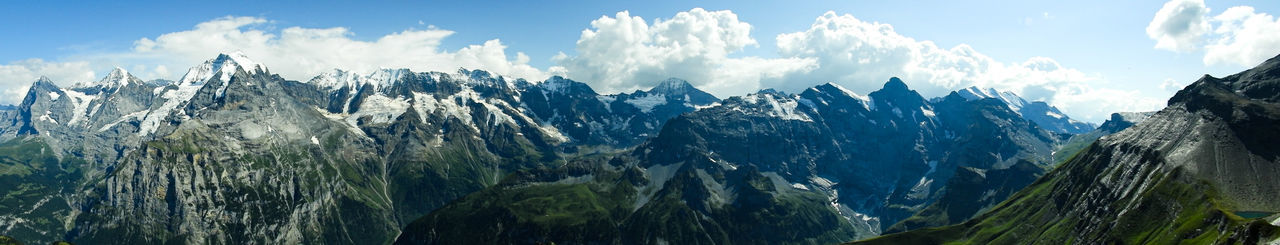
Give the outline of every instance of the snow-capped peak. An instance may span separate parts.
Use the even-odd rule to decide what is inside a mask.
[[[364,79],[363,78],[365,84],[373,84],[377,88],[389,87],[394,84],[403,77],[413,73],[408,69],[391,69],[383,68],[385,69],[380,69],[372,73]]]
[[[970,101],[986,98],[993,98],[998,99],[1004,102],[1015,112],[1020,112],[1022,107],[1029,103],[1028,101],[1011,92],[999,91],[989,88],[984,90],[974,86],[957,91],[958,95]]]
[[[267,74],[268,70],[265,66],[252,61],[242,53],[238,51],[230,54],[220,54],[214,59],[208,60],[201,65],[192,68],[179,80],[179,84],[190,85],[202,84],[213,78],[217,77],[225,83],[229,81],[236,71],[241,70],[251,75],[258,74]]]
[[[141,81],[129,73],[124,69],[116,66],[108,75],[96,82],[86,82],[78,83],[71,87],[76,88],[84,88],[100,86],[105,87],[114,87],[116,88],[123,87],[132,81]]]
[[[350,87],[355,86],[357,74],[339,69],[334,69],[331,71],[322,73],[307,81],[309,83],[317,87],[332,90],[334,90],[345,87]]]
[[[556,93],[565,93],[572,85],[572,81],[566,78],[559,76],[554,76],[542,82],[537,85],[547,92]]]
[[[684,94],[694,87],[685,80],[677,78],[669,78],[662,81],[656,86],[650,89],[649,93],[665,94],[669,95],[673,95]]]
[[[336,69],[332,71],[323,73],[309,80],[308,83],[331,91],[343,88],[350,88],[354,90],[367,85],[371,85],[376,89],[392,86],[403,77],[414,72],[407,69],[396,69],[382,68],[367,75],[363,75],[358,73]]]

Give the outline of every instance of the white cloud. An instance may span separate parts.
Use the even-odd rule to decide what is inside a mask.
[[[1110,113],[1121,110],[1154,110],[1162,104],[1162,100],[1145,98],[1137,91],[1123,91],[1103,88],[1104,79],[1062,66],[1050,58],[1036,57],[1023,62],[1007,63],[997,61],[964,44],[942,49],[930,41],[921,41],[898,34],[889,24],[862,21],[852,16],[829,12],[817,18],[806,31],[776,35],[780,58],[745,57],[729,59],[728,55],[756,43],[749,35],[750,24],[741,21],[730,11],[709,11],[695,9],[680,13],[670,20],[656,20],[651,24],[624,11],[612,17],[602,17],[592,22],[592,29],[584,30],[577,44],[577,56],[561,54],[552,59],[561,65],[548,70],[553,74],[564,74],[571,78],[588,83],[605,93],[647,88],[665,77],[685,77],[700,88],[722,97],[744,94],[768,87],[793,92],[826,82],[835,82],[863,93],[876,90],[890,77],[900,77],[926,96],[941,96],[953,90],[969,86],[989,87],[1018,93],[1030,99],[1045,100],[1084,120],[1105,119]],[[1043,19],[1052,17],[1042,13]]]
[[[319,28],[287,27],[277,33],[258,28],[261,24],[270,23],[267,19],[248,17],[225,17],[198,24],[193,30],[164,34],[154,39],[143,38],[135,42],[134,54],[145,57],[168,61],[163,63],[191,65],[213,57],[218,53],[240,50],[256,61],[267,65],[272,71],[288,78],[303,80],[322,72],[337,68],[366,72],[383,67],[398,68],[408,68],[420,71],[452,71],[460,67],[486,70],[499,74],[532,79],[545,79],[545,73],[528,65],[528,57],[522,53],[516,53],[514,61],[507,58],[506,47],[497,39],[487,41],[482,44],[470,45],[453,52],[438,50],[442,40],[455,32],[431,28],[424,30],[411,29],[383,36],[374,41],[355,40],[351,31],[343,27]]]
[[[1203,0],[1173,0],[1164,4],[1146,28],[1146,32],[1149,37],[1157,41],[1155,48],[1181,52],[1195,50],[1202,40],[1202,36],[1209,32],[1210,26],[1206,17],[1210,10],[1205,5]]]
[[[1160,89],[1169,92],[1175,92],[1182,89],[1185,85],[1171,78],[1166,78],[1159,86]]]
[[[1157,41],[1155,48],[1181,52],[1204,48],[1203,62],[1207,65],[1231,64],[1247,67],[1252,67],[1280,52],[1280,20],[1266,13],[1257,13],[1253,7],[1245,6],[1231,7],[1216,16],[1210,17],[1210,9],[1206,7],[1202,0],[1173,0],[1168,2],[1158,11],[1146,30],[1149,37]]]
[[[418,71],[453,71],[461,67],[486,70],[498,74],[534,80],[546,79],[546,73],[529,65],[529,56],[517,52],[512,59],[507,58],[506,47],[497,39],[466,46],[453,52],[440,50],[441,41],[455,32],[430,26],[425,30],[410,29],[382,36],[373,41],[353,40],[353,33],[344,27],[321,28],[288,27],[278,31],[269,25],[273,22],[264,18],[228,16],[197,24],[193,29],[163,34],[153,38],[142,38],[135,41],[132,50],[124,52],[85,54],[69,57],[67,62],[51,62],[35,59],[14,62],[7,65],[0,65],[0,104],[18,103],[25,96],[26,88],[41,75],[48,76],[60,85],[97,80],[93,72],[109,70],[116,64],[127,64],[131,72],[143,79],[177,79],[185,73],[187,67],[194,66],[223,52],[241,51],[257,62],[267,65],[271,71],[288,79],[305,80],[320,73],[337,68],[365,73],[380,68],[409,68]]]
[[[42,76],[46,76],[62,85],[68,85],[75,82],[90,81],[97,79],[88,62],[50,62],[39,59],[28,59],[0,65],[0,104],[18,104],[25,96],[30,85]]]
[[[1246,67],[1252,67],[1280,53],[1280,21],[1274,17],[1265,13],[1256,13],[1252,7],[1244,6],[1230,7],[1221,14],[1213,18],[1218,25],[1214,32],[1219,38],[1205,47],[1206,52],[1203,62],[1208,65],[1221,64],[1234,64]]]
[[[1105,88],[1105,79],[1062,66],[1050,58],[1034,57],[1022,62],[1008,63],[997,61],[963,44],[948,49],[939,47],[931,41],[921,41],[898,34],[890,24],[862,21],[850,15],[839,15],[829,12],[817,18],[807,31],[781,34],[777,37],[780,55],[790,58],[816,59],[817,67],[807,72],[791,74],[788,78],[794,81],[808,81],[806,86],[825,81],[834,81],[857,91],[872,91],[878,89],[888,77],[898,76],[926,96],[940,96],[962,87],[975,86],[1014,92],[1033,100],[1045,100],[1078,118],[1089,120],[1101,120],[1114,111],[1153,110],[1160,106],[1161,100],[1142,96],[1139,91],[1123,91]]]
[[[721,96],[753,92],[758,88],[780,82],[781,76],[787,73],[809,69],[813,64],[809,59],[768,59],[756,57],[729,58],[728,55],[758,43],[749,35],[752,27],[747,23],[739,21],[736,15],[729,11],[708,11],[698,8],[685,12],[680,12],[670,19],[656,19],[651,26],[642,18],[625,11],[617,13],[614,17],[603,16],[591,22],[592,28],[583,31],[577,43],[575,56],[560,54],[552,59],[559,65],[549,69],[552,73],[559,74],[584,82],[603,92],[615,92],[649,88],[667,77],[679,77]]]

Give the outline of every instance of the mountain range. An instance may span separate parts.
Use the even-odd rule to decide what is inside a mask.
[[[1080,162],[1125,137],[1151,145],[1155,134],[1132,131],[1198,127],[1185,125],[1197,112],[1170,118],[1169,113],[1119,113],[1098,127],[1071,119],[1049,104],[990,89],[966,88],[938,98],[925,98],[897,78],[890,78],[881,89],[862,95],[830,82],[795,93],[767,90],[722,100],[674,77],[648,90],[601,95],[586,84],[561,77],[532,82],[465,68],[452,72],[417,72],[404,69],[383,69],[365,74],[335,69],[304,81],[287,80],[239,53],[222,54],[190,69],[181,79],[144,81],[118,68],[99,81],[60,87],[44,77],[33,83],[22,103],[0,113],[0,182],[13,188],[0,188],[0,208],[0,233],[24,241],[42,243],[63,240],[89,244],[144,243],[606,243],[610,244],[657,243],[837,243],[889,235],[866,242],[893,241],[943,227],[961,227],[1008,212],[1035,190],[1074,171],[1107,169]],[[1227,114],[1216,135],[1243,129],[1263,132],[1224,149],[1254,152],[1248,163],[1215,172],[1187,166],[1221,182],[1205,186],[1235,185],[1237,169],[1271,167],[1265,138],[1276,87],[1265,70],[1191,85],[1188,90],[1216,82],[1211,92],[1179,93],[1169,105]],[[1251,190],[1222,192],[1242,198],[1215,204],[1249,212],[1273,210],[1265,199],[1247,191],[1265,191],[1277,184],[1248,181]],[[1144,175],[1195,176],[1137,167]],[[1264,228],[1248,235],[1255,240],[1271,235]],[[931,241],[965,238],[955,231]],[[1170,120],[1184,120],[1173,126],[1145,126]],[[1098,235],[1077,242],[1107,242]],[[1115,199],[1089,199],[1090,206]],[[1105,154],[1135,154],[1126,148]],[[1099,215],[1112,209],[1082,210]],[[1166,144],[1161,151],[1186,147]]]
[[[1280,136],[1280,57],[1274,57],[1251,69],[1222,78],[1206,75],[1176,93],[1159,112],[1136,115],[1117,114],[1113,118],[1146,118],[1140,122],[1116,133],[1102,137],[1038,180],[988,212],[956,225],[920,229],[857,242],[853,244],[953,243],[958,244],[1170,244],[1280,244],[1280,201],[1274,194],[1280,186],[1278,156],[1280,146],[1275,139]]]

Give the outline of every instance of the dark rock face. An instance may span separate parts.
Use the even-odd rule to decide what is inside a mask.
[[[881,89],[864,97],[829,83],[794,94],[770,91],[725,99],[718,105],[670,119],[658,136],[619,156],[601,156],[607,166],[569,175],[565,169],[549,169],[523,173],[528,176],[509,179],[495,187],[467,197],[410,224],[397,243],[505,242],[608,243],[754,243],[823,243],[872,236],[940,199],[948,182],[974,192],[994,191],[1006,195],[1024,186],[1051,164],[1048,157],[1059,137],[1020,117],[1001,101],[992,99],[971,101],[955,95],[931,103],[894,78]],[[599,219],[560,221],[519,218],[529,214],[572,216],[559,209],[534,208],[516,204],[534,202],[545,196],[573,195],[568,202],[600,207]],[[950,181],[958,170],[1006,173],[989,181]],[[466,236],[469,231],[497,226],[506,228],[489,237]],[[551,232],[561,230],[589,231],[593,234],[618,234],[599,237],[585,237]],[[967,218],[974,210],[955,210]],[[1004,196],[992,196],[988,202],[996,202]]]
[[[1273,178],[1280,170],[1276,157],[1278,150],[1275,137],[1280,130],[1280,102],[1272,91],[1280,82],[1280,59],[1274,58],[1255,68],[1224,78],[1206,76],[1178,92],[1165,108],[1141,122],[1117,133],[1105,136],[1029,187],[1012,196],[1009,201],[962,225],[901,233],[861,242],[865,244],[938,243],[953,241],[1004,244],[1050,243],[1054,244],[1139,243],[1164,244],[1177,242],[1258,244],[1275,242],[1280,233],[1275,221],[1280,204],[1271,194],[1280,189],[1280,180]],[[1002,225],[1008,222],[1019,222],[1016,226]]]
[[[459,197],[496,184],[501,177],[525,169],[553,166],[580,149],[608,150],[629,147],[655,133],[668,118],[709,103],[705,93],[689,87],[665,88],[665,95],[691,95],[702,100],[688,104],[684,96],[658,113],[642,111],[627,103],[612,112],[588,86],[560,78],[535,85],[477,70],[458,70],[456,73],[381,70],[365,76],[337,70],[305,82],[288,81],[238,54],[224,54],[190,70],[180,81],[142,81],[118,69],[99,82],[60,88],[46,78],[36,82],[18,109],[0,118],[0,148],[30,149],[49,154],[11,167],[0,162],[0,183],[29,183],[30,188],[0,188],[6,194],[48,197],[47,199],[0,200],[0,204],[27,213],[0,213],[0,226],[21,227],[16,239],[38,243],[65,239],[85,243],[389,243],[405,224]],[[0,151],[5,158],[29,157],[20,151]],[[574,87],[566,90],[549,91],[547,85],[565,83]],[[56,176],[61,182],[42,182],[31,179]]]
[[[27,212],[0,213],[0,224],[20,231],[14,237],[31,243],[64,240],[93,244],[125,241],[148,243],[387,243],[400,236],[400,242],[593,243],[828,243],[872,236],[942,200],[965,200],[965,193],[995,193],[979,201],[997,200],[1026,184],[1021,180],[1053,165],[1050,155],[1062,136],[1042,128],[997,98],[969,99],[955,94],[929,101],[894,77],[880,90],[863,97],[831,83],[793,94],[769,90],[721,101],[679,79],[668,79],[650,90],[601,96],[585,84],[556,76],[538,84],[470,69],[447,73],[386,69],[363,75],[337,70],[302,82],[286,80],[240,54],[224,54],[193,68],[180,81],[142,81],[119,69],[98,82],[61,88],[44,78],[36,83],[18,108],[0,119],[0,156],[18,160],[1,164],[0,183],[29,183],[28,187],[0,190],[21,198],[0,200],[0,205]],[[948,210],[955,217],[970,216],[984,207]],[[495,236],[473,236],[478,230]]]

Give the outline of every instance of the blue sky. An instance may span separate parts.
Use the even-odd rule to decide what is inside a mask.
[[[870,92],[890,76],[904,76],[908,83],[931,97],[968,85],[1010,90],[1053,102],[1075,117],[1098,122],[1110,111],[1157,109],[1175,89],[1160,89],[1163,83],[1186,85],[1205,73],[1221,77],[1248,68],[1249,58],[1238,62],[1206,62],[1205,58],[1216,51],[1206,45],[1222,39],[1208,33],[1196,44],[1205,48],[1177,50],[1155,48],[1157,41],[1146,30],[1167,1],[699,1],[632,1],[470,1],[348,2],[344,1],[286,2],[210,1],[188,2],[104,2],[34,1],[9,3],[0,13],[0,76],[1,103],[12,103],[33,75],[48,75],[64,85],[97,79],[116,66],[129,68],[144,79],[177,79],[190,67],[236,44],[201,50],[165,47],[184,43],[161,41],[156,51],[138,52],[139,39],[159,40],[162,35],[192,30],[199,24],[230,16],[251,17],[257,22],[235,27],[241,31],[257,30],[279,38],[287,28],[321,29],[343,27],[350,41],[373,43],[387,35],[415,31],[449,31],[425,56],[444,54],[443,58],[404,61],[370,57],[368,62],[384,61],[389,64],[321,63],[339,66],[396,66],[400,62],[417,70],[460,66],[505,71],[511,76],[539,79],[549,75],[564,75],[593,85],[604,93],[642,88],[666,76],[684,77],[719,96],[738,95],[765,87],[780,87],[794,91],[825,82],[835,82],[860,93]],[[1018,77],[1040,74],[990,75],[1012,71],[981,72],[987,78],[942,78],[934,73],[898,75],[898,62],[860,66],[858,62],[841,62],[823,54],[782,53],[777,40],[779,34],[804,32],[829,11],[833,20],[892,25],[892,37],[903,37],[947,50],[962,44],[992,61],[1012,67],[1045,57],[1070,73],[1044,75],[1041,82],[1018,83]],[[749,27],[749,34],[724,37],[728,40],[749,39],[750,43],[729,44],[725,54],[714,52],[695,60],[711,60],[702,66],[715,72],[673,69],[674,64],[689,66],[688,59],[658,64],[608,60],[611,56],[580,48],[584,30],[605,32],[591,23],[600,18],[616,19],[621,11],[655,26],[656,19],[668,20],[696,8],[705,9],[709,17],[695,20],[725,24],[724,11]],[[307,80],[317,69],[291,68],[287,53],[272,53],[272,39],[259,49],[246,49],[244,53],[295,80]],[[1273,1],[1209,1],[1203,2],[1209,20],[1233,6],[1251,6],[1254,14],[1280,13],[1280,3]],[[461,49],[498,39],[502,48],[488,47],[506,57],[505,63],[486,58],[465,57]],[[731,67],[771,67],[806,61],[807,67],[779,68],[773,75],[725,76],[739,71]],[[634,73],[617,74],[595,71],[601,63],[643,67]],[[793,47],[787,50],[846,51],[851,55],[873,56],[881,52],[835,48]],[[1099,96],[1132,97],[1129,101],[1113,99],[1093,105]],[[1262,42],[1260,52],[1280,53]],[[438,62],[442,64],[418,67],[415,62]],[[802,37],[811,44],[831,42]],[[660,44],[646,44],[640,55]],[[649,59],[676,60],[665,56],[654,56]],[[608,42],[616,40],[601,38],[589,42]],[[653,32],[650,38],[671,34]],[[167,73],[154,68],[165,65]],[[40,66],[61,68],[35,69]]]

